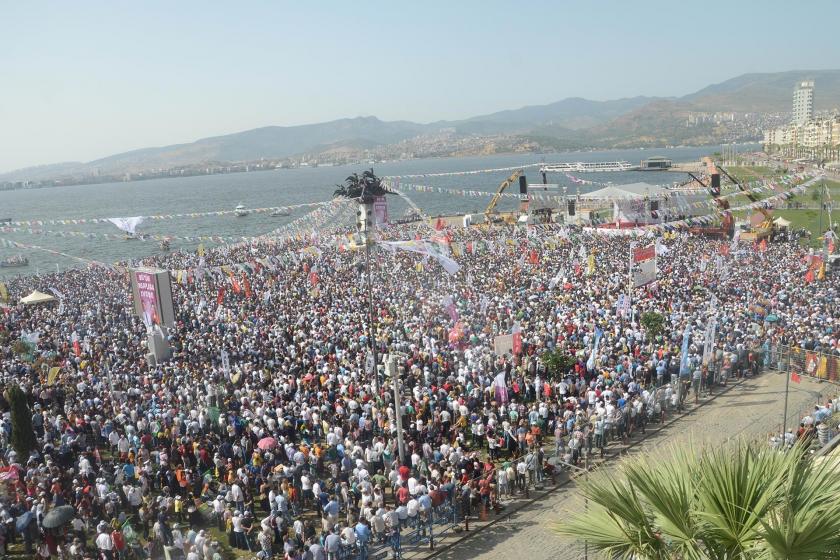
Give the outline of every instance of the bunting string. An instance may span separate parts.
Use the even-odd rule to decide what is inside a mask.
[[[112,218],[79,218],[73,219],[29,220],[23,220],[8,222],[9,226],[26,227],[52,225],[72,225],[109,223]],[[214,211],[171,214],[163,214],[144,216],[145,220],[155,220],[155,221],[232,215],[236,214],[238,210],[220,210]],[[320,202],[302,203],[293,205],[248,209],[247,212],[256,214],[278,212],[289,212],[300,208],[315,207],[327,204],[322,201]]]

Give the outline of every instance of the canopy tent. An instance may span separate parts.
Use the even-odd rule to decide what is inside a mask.
[[[786,228],[790,226],[792,222],[780,216],[773,220],[774,224],[775,224],[780,227]]]
[[[25,297],[21,298],[20,303],[27,305],[34,305],[44,303],[52,302],[56,300],[54,296],[43,293],[35,289],[32,293]]]
[[[650,198],[659,198],[667,190],[661,186],[640,182],[636,183],[619,185],[611,185],[598,190],[581,195],[581,199],[592,200],[609,200],[622,199],[626,200]]]

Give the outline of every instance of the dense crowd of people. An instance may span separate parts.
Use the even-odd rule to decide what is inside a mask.
[[[448,275],[434,259],[409,252],[372,250],[372,294],[367,294],[364,252],[349,250],[328,236],[216,248],[201,256],[187,251],[147,258],[138,264],[192,272],[172,285],[177,326],[165,333],[173,355],[159,365],[147,361],[146,326],[134,315],[127,272],[121,268],[92,267],[7,282],[11,304],[0,313],[0,375],[3,386],[19,385],[28,397],[38,444],[29,456],[19,456],[11,444],[9,402],[1,400],[0,452],[3,469],[0,554],[15,540],[40,557],[93,558],[159,557],[164,546],[179,548],[188,560],[217,560],[225,546],[246,550],[259,557],[331,559],[381,543],[395,543],[404,528],[422,526],[441,504],[491,505],[591,453],[601,453],[610,439],[627,439],[695,392],[735,376],[756,374],[770,359],[767,349],[777,342],[837,354],[840,313],[836,281],[804,281],[808,253],[796,243],[771,243],[766,249],[677,233],[660,237],[609,236],[559,226],[467,228],[430,232],[403,225],[381,229],[383,240],[433,235],[461,266],[456,275]],[[657,244],[659,274],[656,283],[634,290],[627,306],[628,263],[633,245]],[[373,300],[377,356],[397,356],[401,388],[398,403],[386,367],[369,367],[368,296]],[[13,303],[35,288],[67,294],[61,304],[26,306]],[[57,530],[42,527],[44,517],[65,504],[75,508],[74,519]],[[495,336],[515,333],[522,348],[496,353]],[[646,312],[663,316],[662,332],[650,332]],[[713,316],[717,324],[710,346],[704,339]],[[397,435],[398,415],[405,446],[401,461]]]

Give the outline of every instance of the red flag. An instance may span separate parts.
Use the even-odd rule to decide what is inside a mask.
[[[791,372],[791,375],[790,380],[798,384],[802,381],[800,375],[795,372]]]
[[[809,269],[806,273],[804,278],[806,282],[810,283],[814,281],[814,273],[813,269]]]
[[[74,331],[71,338],[74,352],[77,358],[81,356],[81,349],[77,333]]]
[[[445,225],[442,219],[442,218],[439,217],[435,225],[435,230],[440,231],[444,229]]]
[[[539,263],[539,257],[536,250],[532,249],[530,252],[529,257],[530,263],[535,265]]]
[[[319,277],[316,271],[312,271],[309,276],[310,281],[313,286],[318,284],[319,280]]]
[[[217,297],[217,304],[220,305],[222,304],[224,299],[225,293],[225,287],[222,285],[219,289]]]
[[[234,277],[232,280],[232,288],[234,292],[234,293],[239,294],[241,291],[241,287],[238,281]]]
[[[246,276],[243,273],[243,283],[246,296],[246,297],[251,298],[252,296],[252,292],[250,283]]]

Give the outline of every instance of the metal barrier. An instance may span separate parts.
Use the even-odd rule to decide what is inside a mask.
[[[804,349],[796,346],[774,345],[771,349],[771,363],[780,371],[801,376],[806,376],[833,382],[840,382],[840,356],[813,350]]]

